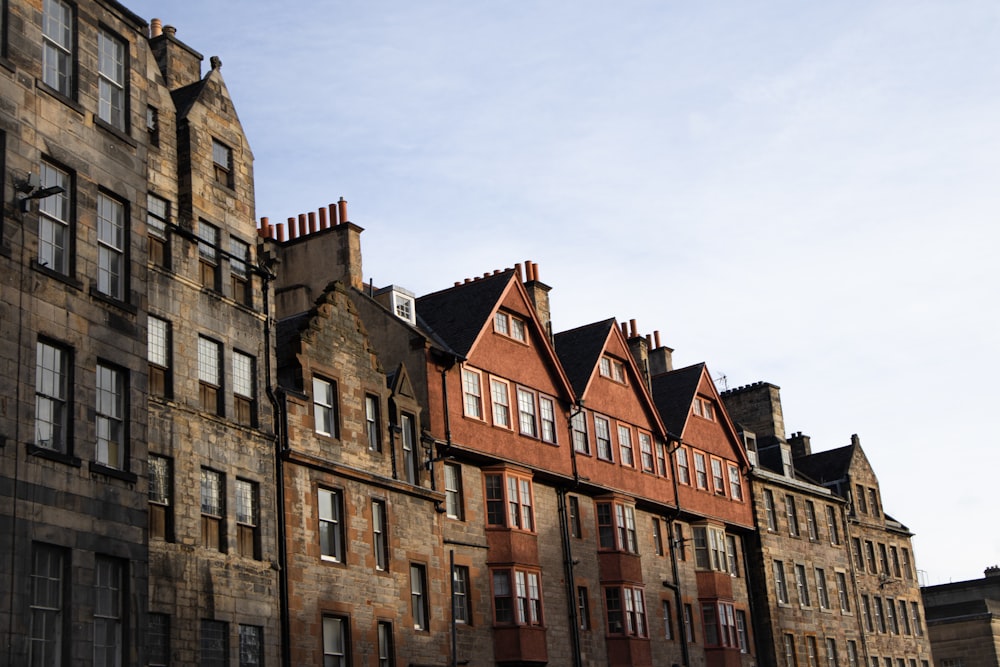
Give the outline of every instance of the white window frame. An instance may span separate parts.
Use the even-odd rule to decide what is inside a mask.
[[[39,265],[62,275],[69,275],[72,250],[72,203],[71,199],[72,179],[70,173],[44,160],[40,165],[40,184],[41,188],[59,187],[64,188],[62,192],[44,198],[39,201],[38,254],[37,260]]]
[[[685,485],[691,486],[690,461],[689,463],[687,447],[678,447],[674,454],[678,470],[678,482]]]
[[[123,661],[124,641],[123,636],[124,616],[125,568],[120,561],[98,555],[95,565],[93,628],[94,665],[120,665]]]
[[[250,558],[258,558],[259,528],[259,511],[258,488],[257,483],[243,478],[236,478],[234,485],[235,505],[235,515],[238,533],[250,534],[249,554],[242,550],[242,535],[238,535],[238,548],[243,556]]]
[[[65,627],[65,613],[66,601],[65,596],[66,554],[63,549],[45,544],[35,543],[32,550],[31,594],[30,613],[30,634],[29,639],[30,655],[29,664],[59,664],[63,651]]]
[[[317,513],[321,560],[340,563],[344,561],[346,554],[344,523],[343,493],[339,490],[320,488],[317,494],[318,509]],[[326,544],[324,547],[324,535]]]
[[[714,493],[718,495],[725,496],[727,495],[725,476],[723,470],[723,460],[713,457],[709,457],[712,474],[712,482]]]
[[[743,490],[741,474],[738,466],[731,463],[727,463],[731,496],[735,501],[743,501]]]
[[[461,374],[464,416],[479,420],[484,420],[482,393],[482,375],[480,371],[466,367],[462,367]]]
[[[538,411],[536,405],[536,392],[530,389],[520,386],[516,386],[516,393],[519,434],[534,438],[539,438]]]
[[[224,143],[214,138],[212,140],[212,156],[214,177],[213,182],[231,189],[234,187],[234,170],[233,149]]]
[[[805,565],[801,564],[794,564],[794,572],[796,583],[799,602],[801,607],[812,607],[811,599],[806,572]]]
[[[68,390],[72,356],[66,348],[39,339],[36,345],[35,402],[35,435],[34,444],[39,447],[67,454],[69,447],[69,431],[71,410]]]
[[[43,47],[43,82],[61,94],[70,99],[73,95],[75,83],[74,78],[75,48],[76,35],[74,10],[70,4],[61,0],[45,0],[42,21]]]
[[[368,442],[368,450],[374,452],[382,452],[381,433],[381,421],[380,417],[381,411],[381,402],[379,396],[372,394],[365,394],[365,409],[366,435]]]
[[[95,415],[96,461],[102,465],[121,470],[125,469],[126,452],[125,404],[126,382],[124,372],[120,369],[99,362],[96,367],[95,382]]]
[[[786,573],[783,560],[773,560],[773,567],[776,599],[779,604],[789,605],[789,597]]]
[[[507,381],[496,377],[491,377],[490,380],[493,421],[494,426],[512,430],[510,402],[510,386]]]
[[[126,219],[126,208],[123,203],[100,191],[97,200],[98,258],[97,291],[119,301],[124,301],[127,263],[125,257]]]
[[[576,452],[587,455],[591,455],[590,443],[588,431],[587,414],[584,410],[580,409],[573,413],[571,421],[571,425],[573,445]]]
[[[595,432],[595,437],[597,456],[599,459],[613,463],[614,460],[611,437],[610,420],[602,416],[594,414]]]
[[[331,437],[337,437],[338,425],[338,416],[337,386],[335,381],[313,375],[312,382],[313,396],[314,428],[317,433]]]
[[[471,618],[470,613],[470,582],[469,567],[457,564],[453,566],[452,575],[452,590],[454,614],[454,619],[456,623],[466,624],[470,622]]]
[[[349,618],[341,616],[324,615],[322,620],[323,660],[324,667],[347,667],[350,658],[349,649]]]
[[[252,425],[254,420],[256,375],[255,370],[255,358],[250,355],[234,350],[232,359],[233,391],[236,404],[243,402],[249,412],[249,418],[245,425]],[[234,410],[236,413],[235,417],[239,418],[239,406],[237,405]]]
[[[98,34],[99,119],[123,132],[127,131],[127,114],[128,108],[127,85],[127,43],[118,36],[102,28]]]
[[[429,627],[429,607],[427,597],[427,582],[426,567],[422,564],[410,563],[410,577],[411,611],[414,631],[427,631]]]
[[[555,414],[555,404],[552,398],[544,395],[538,394],[539,412],[540,436],[542,441],[552,444],[556,444],[557,440]]]
[[[709,485],[707,467],[707,458],[705,454],[697,451],[693,451],[696,487],[702,490],[709,490]]]
[[[617,431],[620,455],[621,457],[621,465],[629,467],[635,467],[634,449],[632,441],[632,435],[631,428],[628,424],[617,423]]]
[[[372,518],[372,538],[375,569],[379,571],[388,571],[390,555],[387,504],[384,499],[373,499],[371,504]]]
[[[464,520],[464,502],[462,482],[461,464],[446,462],[444,466],[445,491],[446,499],[446,516],[451,519]]]
[[[656,461],[654,456],[652,435],[641,430],[638,430],[638,435],[640,454],[641,467],[644,472],[656,473]]]

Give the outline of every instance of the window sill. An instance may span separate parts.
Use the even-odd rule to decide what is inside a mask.
[[[62,273],[39,263],[36,259],[31,259],[31,265],[32,269],[57,280],[64,283],[69,286],[79,290],[83,290],[83,284],[70,275]]]
[[[13,73],[17,72],[14,64],[6,57],[0,56],[0,66],[8,70]]]
[[[84,108],[77,102],[73,99],[65,95],[56,89],[50,86],[40,79],[36,79],[36,88],[64,104],[76,112],[82,117],[86,116]]]
[[[136,474],[125,470],[116,469],[97,462],[91,461],[88,466],[90,472],[100,474],[108,477],[112,477],[132,484],[136,483],[138,478]]]
[[[333,557],[324,555],[319,558],[323,564],[331,566],[346,567],[346,565],[342,559],[337,559]]]
[[[27,447],[27,453],[31,456],[35,456],[77,467],[81,467],[81,460],[73,455],[39,446],[28,442]]]
[[[138,147],[138,143],[128,135],[127,131],[116,127],[107,122],[95,115],[94,118],[94,122],[95,126],[110,134],[119,140],[127,144],[134,149]]]
[[[96,287],[91,286],[89,293],[94,298],[102,302],[126,313],[130,315],[137,315],[138,309],[131,304],[111,296],[98,291]]]

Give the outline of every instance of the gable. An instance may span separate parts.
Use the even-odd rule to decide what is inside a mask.
[[[466,353],[467,363],[477,368],[549,393],[571,403],[574,399],[574,392],[526,292],[515,272],[511,271],[490,310],[481,309],[477,332]],[[517,333],[519,327],[523,328],[523,341]],[[497,315],[505,324],[497,324]]]
[[[685,443],[724,458],[739,462],[743,466],[750,466],[741,438],[724,405],[705,364],[701,363],[654,377],[654,398],[668,429],[676,436],[680,436]],[[708,403],[711,408],[711,416],[695,414],[693,407],[697,399]]]

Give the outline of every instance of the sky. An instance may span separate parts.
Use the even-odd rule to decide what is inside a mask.
[[[679,367],[705,361],[721,390],[764,380],[780,387],[787,432],[811,435],[814,452],[847,445],[856,433],[879,478],[886,511],[912,529],[922,584],[979,579],[987,566],[1000,564],[994,483],[1000,460],[991,423],[1000,368],[1000,286],[993,252],[1000,243],[1000,5],[993,0],[841,0],[837,2],[628,0],[406,1],[125,0],[134,13],[177,27],[177,37],[206,57],[216,55],[255,156],[256,212],[275,223],[346,198],[351,221],[361,226],[365,280],[426,294],[489,271],[533,260],[550,292],[555,331],[609,318],[636,319],[641,335],[659,331]]]

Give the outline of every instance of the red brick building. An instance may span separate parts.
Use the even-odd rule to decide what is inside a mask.
[[[677,566],[676,591],[678,612],[687,642],[690,664],[698,664],[702,655],[706,665],[728,665],[753,664],[755,654],[745,550],[747,537],[754,527],[747,477],[748,462],[739,436],[722,403],[706,366],[699,364],[672,371],[667,348],[657,347],[651,351],[651,367],[665,371],[652,377],[653,396],[673,441],[672,456],[677,493],[677,509],[670,528]]]

